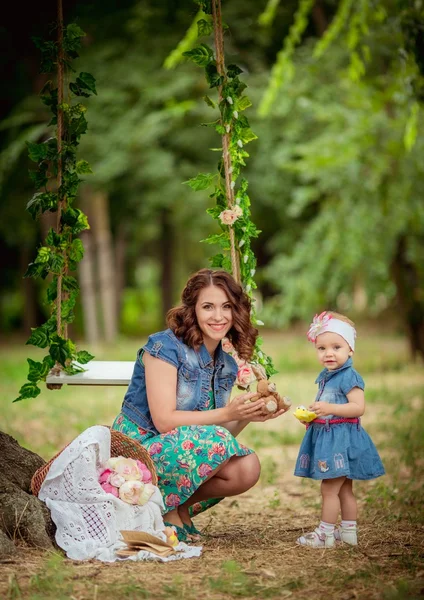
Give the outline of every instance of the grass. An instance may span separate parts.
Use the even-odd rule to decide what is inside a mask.
[[[304,429],[290,414],[264,424],[252,424],[240,434],[240,441],[256,450],[262,465],[260,481],[253,489],[235,498],[229,498],[197,518],[196,525],[212,535],[205,542],[201,558],[162,564],[149,562],[111,564],[88,561],[81,563],[70,561],[60,553],[47,553],[21,546],[18,559],[0,565],[0,597],[5,599],[56,600],[129,600],[141,598],[183,600],[238,598],[288,598],[299,600],[314,598],[400,600],[422,597],[424,586],[423,554],[424,530],[423,510],[424,502],[424,375],[422,365],[409,363],[406,340],[396,334],[374,329],[360,335],[354,364],[366,381],[367,410],[362,422],[378,447],[387,471],[385,477],[356,485],[356,492],[360,509],[360,545],[356,548],[342,547],[334,551],[312,551],[295,546],[295,538],[315,526],[320,510],[319,486],[315,482],[293,477],[293,467]],[[1,429],[17,438],[19,442],[47,459],[93,423],[110,425],[120,408],[125,387],[64,387],[59,391],[44,390],[36,400],[12,403],[26,377],[26,357],[37,358],[41,353],[21,343],[0,347],[2,393],[0,397]],[[281,393],[290,397],[294,405],[310,403],[316,392],[315,379],[319,370],[312,347],[297,333],[272,334],[264,332],[264,350],[273,357],[279,372],[273,379]],[[100,360],[132,360],[143,341],[122,339],[112,348],[87,348]]]

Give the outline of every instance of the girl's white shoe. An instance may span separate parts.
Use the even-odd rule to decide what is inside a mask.
[[[357,538],[357,527],[348,527],[348,528],[340,526],[340,528],[336,528],[334,532],[334,536],[335,540],[354,546],[358,545]]]
[[[335,543],[335,538],[334,533],[324,533],[317,528],[312,532],[308,533],[298,538],[296,543],[300,545],[309,547],[314,548],[333,548]]]

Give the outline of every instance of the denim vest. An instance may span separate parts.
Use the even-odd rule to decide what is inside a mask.
[[[318,376],[315,382],[319,386],[317,395],[315,401],[324,401],[329,403],[342,404],[348,403],[347,394],[355,387],[365,390],[365,384],[362,378],[353,367],[352,358],[349,358],[340,368],[333,370],[323,369]],[[334,415],[328,415],[323,418],[328,419],[334,418]]]
[[[132,377],[123,402],[121,411],[136,424],[144,429],[158,434],[160,432],[154,426],[149,408],[147,397],[145,375],[145,368],[141,359],[146,350],[151,356],[161,359],[177,368],[176,410],[202,410],[207,406],[209,399],[209,392],[213,389],[216,408],[224,407],[228,401],[236,378],[238,368],[234,359],[223,350],[220,343],[217,348],[215,354],[215,365],[211,356],[203,344],[196,350],[187,346],[170,329],[149,336],[147,343],[138,351]]]

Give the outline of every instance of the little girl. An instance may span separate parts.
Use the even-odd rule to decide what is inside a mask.
[[[310,423],[306,424],[307,430],[301,445],[294,473],[298,476],[321,480],[322,507],[320,524],[314,531],[297,539],[298,544],[315,548],[333,548],[336,539],[351,545],[357,545],[357,503],[352,488],[352,480],[366,480],[378,477],[385,473],[383,465],[373,442],[360,423],[360,418],[365,412],[364,380],[353,368],[351,358],[354,352],[356,333],[353,322],[346,317],[334,312],[324,312],[315,316],[308,332],[308,339],[315,344],[319,362],[324,366],[316,381],[319,387],[315,402],[309,407],[318,417]],[[340,529],[334,529],[340,509],[342,519]]]

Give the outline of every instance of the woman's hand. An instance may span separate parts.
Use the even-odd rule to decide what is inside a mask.
[[[241,421],[243,420],[250,421],[254,420],[263,414],[265,404],[261,399],[246,403],[246,401],[258,396],[256,392],[250,392],[239,395],[233,398],[227,406],[228,416],[228,421]]]
[[[318,401],[320,402],[315,402],[311,405],[309,406],[309,410],[313,411],[319,417],[324,417],[333,414],[334,406],[334,404],[322,401]]]
[[[278,417],[287,412],[287,409],[283,409],[272,413],[268,413],[262,414],[250,420],[253,422],[264,422]]]

